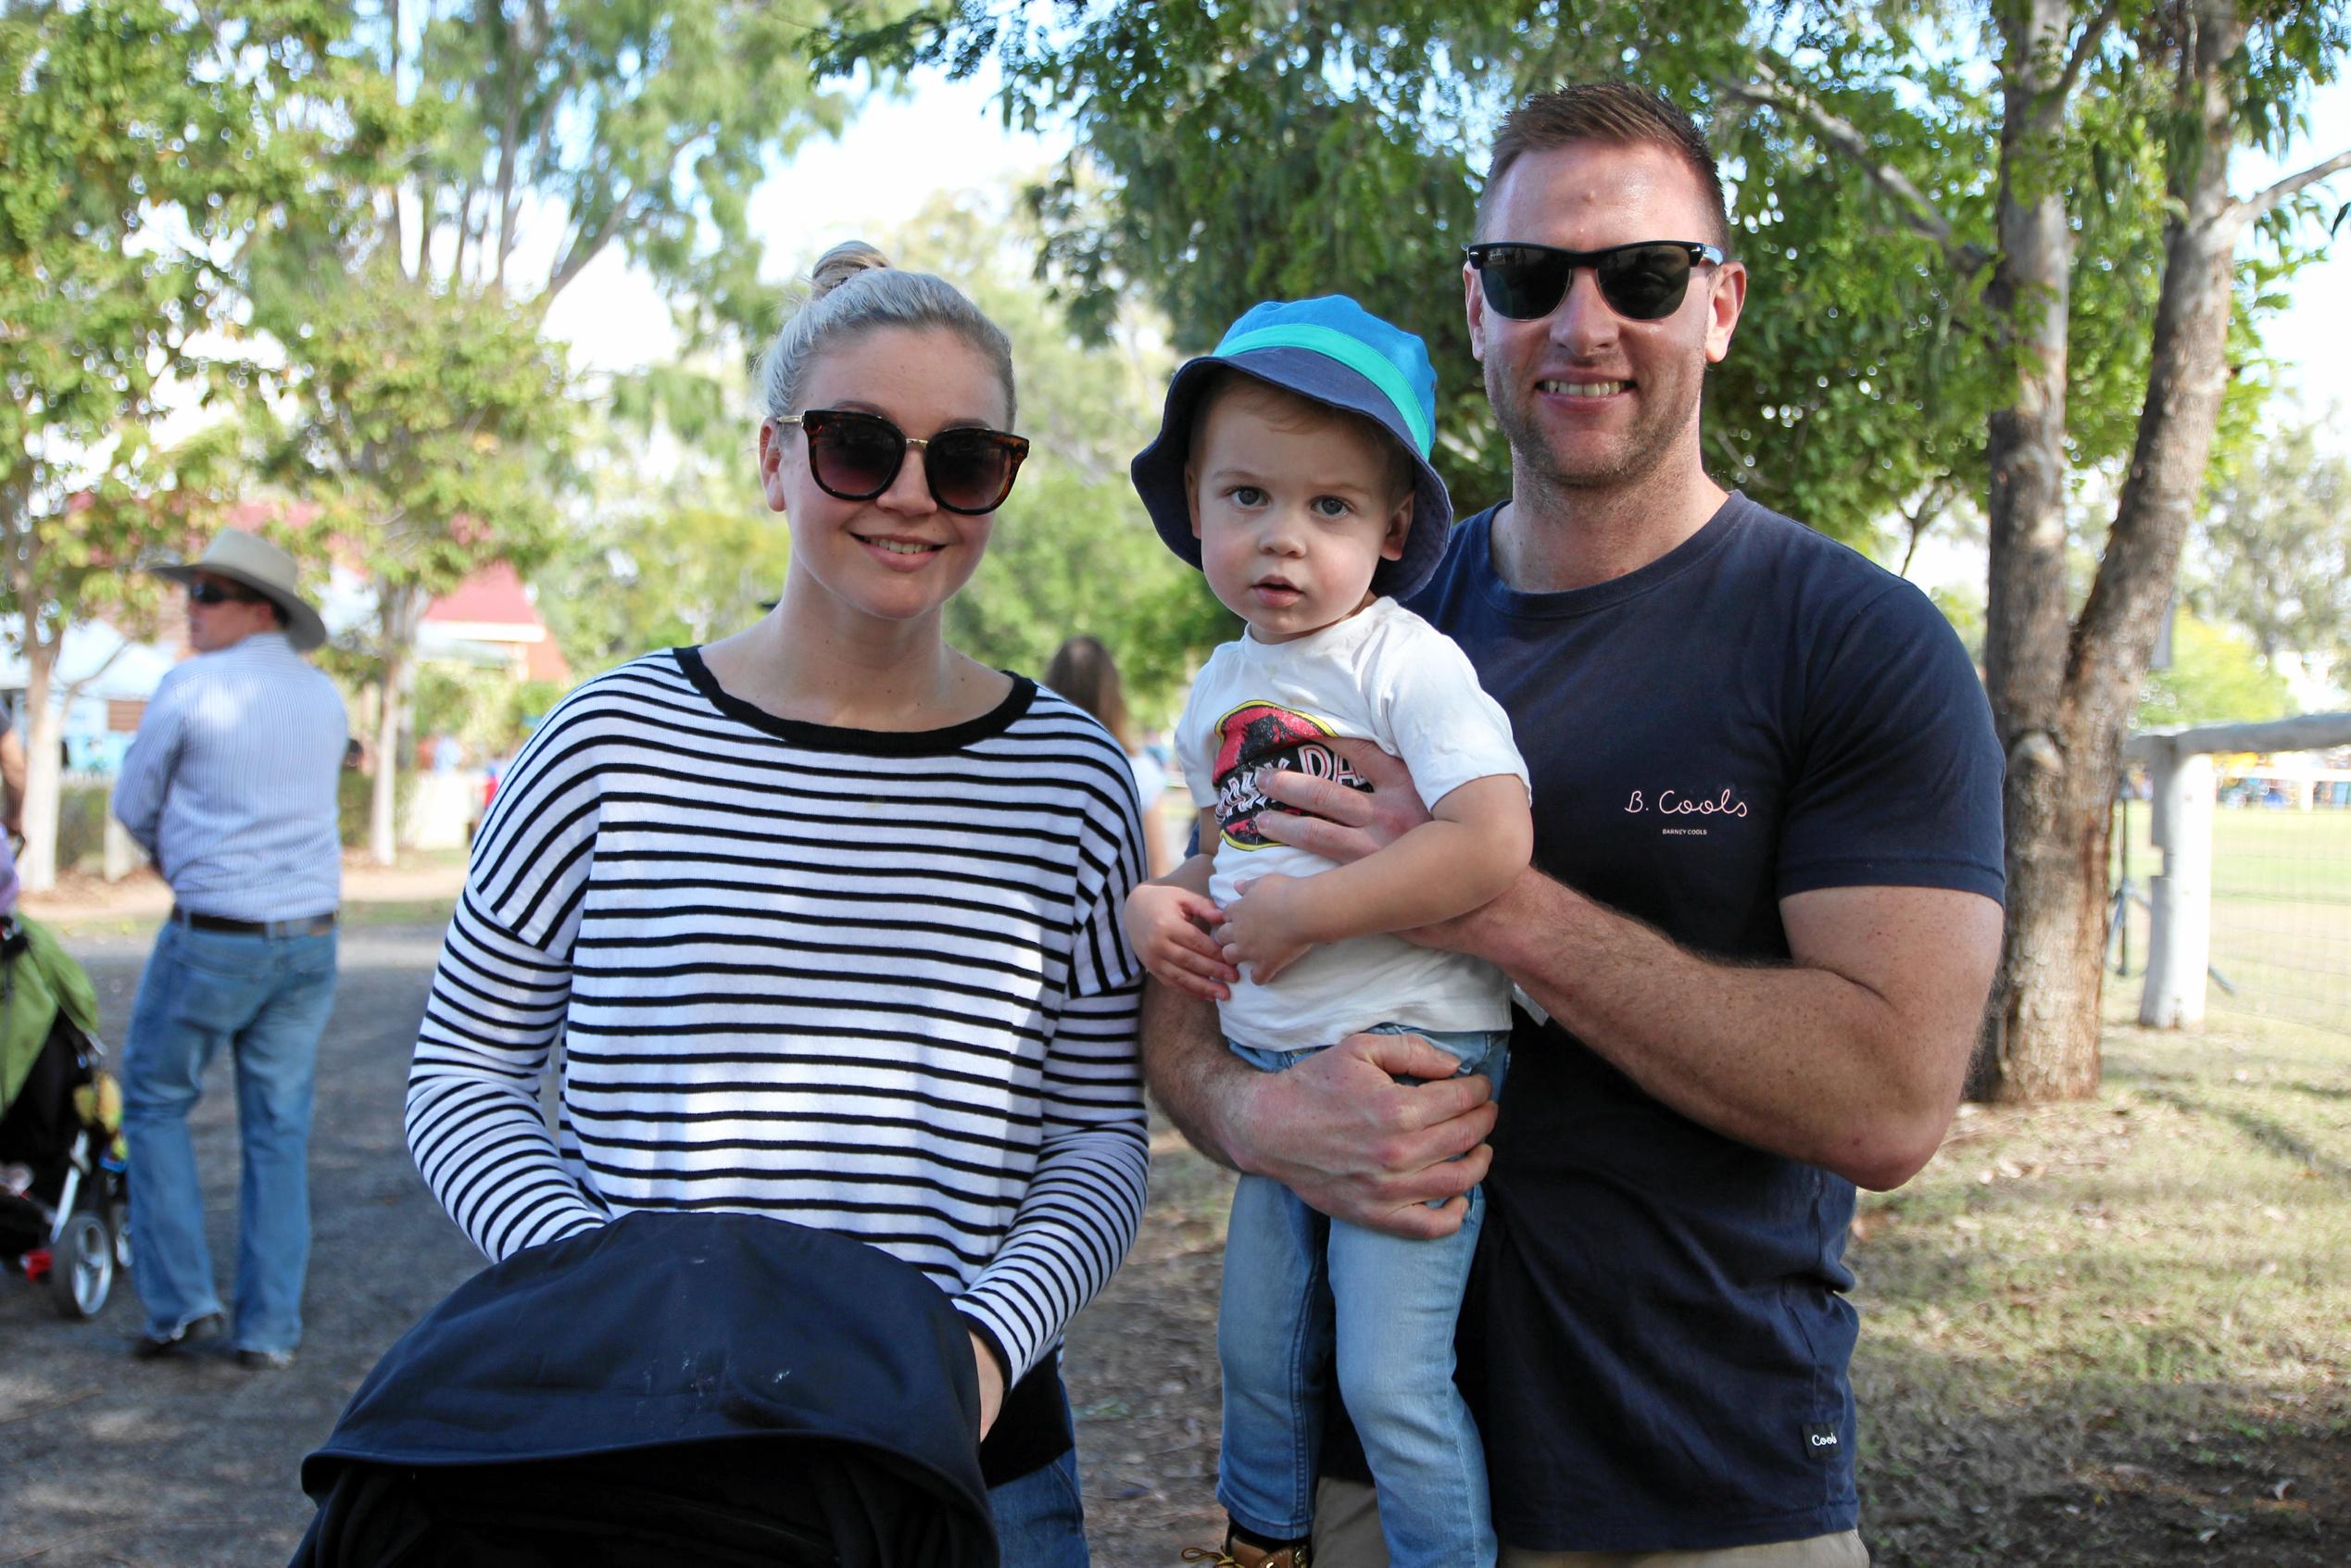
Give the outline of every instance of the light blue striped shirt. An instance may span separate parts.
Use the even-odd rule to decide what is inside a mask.
[[[182,663],[165,675],[145,711],[114,788],[113,813],[154,858],[181,908],[193,912],[245,921],[295,920],[329,912],[339,903],[341,856],[336,790],[348,735],[343,698],[328,678],[294,650],[283,633],[270,631]]]

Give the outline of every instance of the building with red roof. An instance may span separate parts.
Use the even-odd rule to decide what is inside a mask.
[[[419,655],[504,668],[518,680],[547,681],[568,686],[573,678],[556,643],[512,565],[499,561],[474,573],[450,593],[434,600],[423,613],[418,643]]]

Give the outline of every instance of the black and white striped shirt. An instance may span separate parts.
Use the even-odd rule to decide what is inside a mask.
[[[902,734],[781,721],[724,693],[691,648],[646,657],[587,683],[559,706],[502,779],[435,976],[409,1086],[408,1138],[427,1185],[493,1260],[642,1209],[762,1211],[863,1239],[924,1270],[1001,1351],[1015,1379],[1054,1348],[1070,1315],[1109,1278],[1132,1239],[1144,1200],[1147,1152],[1136,1040],[1141,974],[1121,932],[1120,907],[1141,872],[1139,815],[1125,758],[1090,716],[1025,679],[991,714],[949,729]],[[564,1047],[554,1135],[539,1111],[538,1085],[559,1035]]]

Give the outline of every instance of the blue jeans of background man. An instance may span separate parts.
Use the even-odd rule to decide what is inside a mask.
[[[143,973],[126,1040],[122,1068],[134,1283],[147,1312],[147,1333],[164,1338],[220,1308],[205,1235],[204,1208],[188,1124],[207,1068],[225,1048],[233,1058],[243,1160],[232,1344],[244,1350],[291,1351],[301,1338],[300,1303],[309,1244],[307,1166],[318,1042],[334,1000],[337,946],[336,934],[279,937],[193,930],[176,922],[166,922]]]
[[[1087,1568],[1089,1559],[1085,1532],[1075,1453],[1074,1448],[1039,1469],[991,1488],[988,1495],[996,1527],[1002,1568]]]
[[[1238,1525],[1274,1540],[1304,1537],[1312,1523],[1326,1371],[1335,1356],[1339,1387],[1378,1486],[1383,1527],[1394,1568],[1486,1568],[1495,1556],[1482,1445],[1473,1418],[1454,1384],[1453,1331],[1485,1209],[1482,1190],[1473,1189],[1462,1228],[1440,1240],[1400,1237],[1328,1219],[1271,1179],[1243,1175],[1236,1189],[1225,1253],[1218,1337],[1224,1377],[1223,1438],[1218,1499]],[[1372,1032],[1417,1034],[1460,1060],[1459,1073],[1485,1073],[1499,1093],[1507,1060],[1508,1034],[1446,1034],[1390,1024]],[[1235,1045],[1235,1054],[1267,1071],[1281,1071],[1313,1054],[1260,1051]]]

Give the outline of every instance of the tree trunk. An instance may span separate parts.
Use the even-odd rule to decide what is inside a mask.
[[[396,859],[396,780],[400,768],[398,689],[406,660],[388,647],[383,657],[378,705],[375,773],[372,784],[370,847],[371,859],[379,865],[391,866]]]
[[[53,710],[51,696],[61,637],[45,640],[40,636],[35,612],[27,610],[24,646],[28,668],[24,743],[27,754],[27,785],[22,822],[25,847],[18,861],[19,886],[25,892],[45,892],[55,888],[62,779],[61,762],[62,715]]]
[[[2114,732],[2117,752],[2170,600],[2183,545],[2203,494],[2207,462],[2228,377],[2226,341],[2233,303],[2232,258],[2244,216],[2228,191],[2228,164],[2235,127],[2226,71],[2246,34],[2231,0],[2209,0],[2197,8],[2189,67],[2182,73],[2181,109],[2203,132],[2193,156],[2175,157],[2166,181],[2172,214],[2166,225],[2164,276],[2156,312],[2145,398],[2114,523],[2077,633],[2068,686],[2078,722],[2088,733]]]
[[[379,865],[393,865],[396,856],[396,781],[403,763],[400,737],[405,704],[402,696],[423,596],[415,587],[396,587],[378,583],[378,620],[382,666],[377,719],[376,770],[372,789],[370,846],[371,859]]]
[[[2202,134],[2169,160],[2166,185],[2172,203],[2148,378],[2134,451],[2092,590],[2076,625],[2067,629],[2060,602],[2054,623],[2066,657],[2054,692],[2018,677],[1992,689],[2010,758],[2007,800],[2009,915],[2005,951],[1986,1046],[1969,1083],[1972,1096],[2022,1102],[2089,1096],[2096,1091],[2110,804],[2125,733],[2171,592],[2192,513],[2200,496],[2226,379],[2225,343],[2232,299],[2232,257],[2244,216],[2227,192],[2228,157],[2235,129],[2226,74],[2246,34],[2232,0],[2209,0],[2194,7],[2181,43],[2180,107]],[[1994,588],[2019,562],[2003,562],[1995,524]],[[2001,507],[1995,469],[1994,514]]]
[[[1993,1046],[1979,1058],[1976,1069],[1989,1088],[1975,1098],[2030,1104],[2094,1096],[2100,1082],[2099,1027],[2110,807],[2105,789],[2084,788],[2084,782],[2107,776],[2087,759],[2074,758],[2063,773],[2035,770],[2022,783],[2012,777],[2008,795],[2009,854],[2008,914],[2003,968],[1991,1021]],[[2030,847],[2026,854],[2017,852],[2020,837]]]
[[[2094,1090],[2100,943],[2081,901],[2103,907],[2103,873],[2092,895],[2081,882],[2081,818],[2059,717],[2068,630],[2065,564],[2066,388],[2072,242],[2059,166],[2065,104],[2052,91],[2064,56],[2070,15],[2064,0],[2016,0],[2000,9],[2005,98],[2000,153],[1999,257],[1987,295],[2016,357],[2016,400],[1992,417],[1988,427],[1990,567],[1987,615],[1986,684],[2007,762],[2005,803],[2008,914],[2001,968],[1968,1091],[1973,1098],[2004,1099],[2065,1084],[2072,1094]]]

